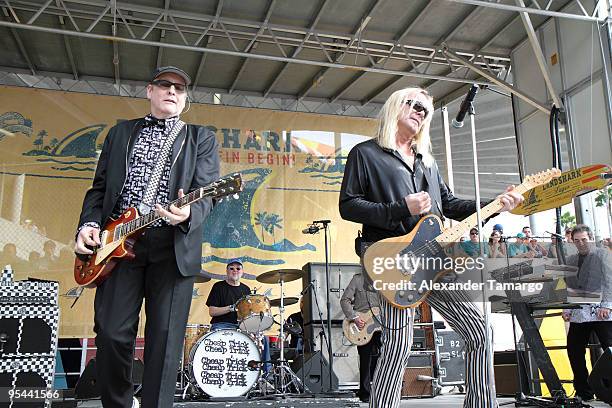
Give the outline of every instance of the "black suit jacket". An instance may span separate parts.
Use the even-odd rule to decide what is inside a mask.
[[[106,224],[122,192],[127,176],[129,161],[132,149],[144,123],[144,118],[122,122],[111,128],[104,142],[91,188],[87,192],[84,199],[79,225],[89,222],[96,222],[102,226]],[[206,185],[219,178],[219,164],[218,145],[213,132],[205,127],[193,125],[185,125],[174,142],[172,153],[172,164],[169,183],[170,200],[178,199],[178,190],[182,188],[185,193]],[[201,271],[201,255],[202,223],[212,208],[212,199],[206,198],[191,204],[191,213],[189,221],[175,227],[174,242],[177,263],[181,274],[185,276],[194,276]]]

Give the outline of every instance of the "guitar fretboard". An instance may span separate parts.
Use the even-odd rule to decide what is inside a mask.
[[[435,240],[443,247],[455,242],[459,241],[462,236],[470,229],[478,224],[477,216],[476,212],[452,228],[445,231],[436,238]],[[481,219],[484,220],[503,209],[503,205],[499,199],[496,199],[481,209]],[[527,187],[524,183],[515,188],[515,191],[522,194],[530,189],[532,187]]]
[[[156,213],[154,210],[142,216],[122,224],[115,229],[115,235],[114,240],[120,239],[163,218]],[[169,212],[170,205],[174,205],[179,208],[180,208],[199,200],[207,196],[213,195],[215,191],[214,187],[207,188],[203,187],[193,191],[173,201],[167,205],[162,207]]]

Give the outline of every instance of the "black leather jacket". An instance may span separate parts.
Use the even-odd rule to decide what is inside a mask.
[[[405,235],[411,231],[421,217],[410,213],[404,199],[407,195],[426,190],[432,198],[431,213],[458,220],[462,220],[476,211],[474,200],[465,200],[454,197],[440,175],[436,163],[429,169],[424,166],[418,154],[415,160],[414,171],[404,162],[399,152],[380,147],[374,139],[357,144],[350,152],[347,159],[340,195],[339,205],[340,213],[343,219],[363,224],[363,241],[374,242],[386,238]]]

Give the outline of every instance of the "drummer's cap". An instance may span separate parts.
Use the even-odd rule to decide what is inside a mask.
[[[231,258],[233,259],[229,259],[227,265],[228,266],[236,263],[241,265],[242,266],[243,264],[240,258]]]

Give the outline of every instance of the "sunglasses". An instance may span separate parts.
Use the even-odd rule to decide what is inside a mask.
[[[470,232],[470,235],[478,235],[478,232]]]
[[[186,85],[183,83],[176,83],[166,80],[160,79],[162,80],[155,80],[151,81],[151,84],[158,86],[165,89],[170,89],[173,85],[175,89],[178,93],[184,93],[186,90]]]
[[[419,101],[409,99],[405,101],[405,104],[411,106],[413,110],[414,110],[419,113],[424,111],[424,116],[427,117],[429,113],[429,111],[427,107],[426,107]]]

